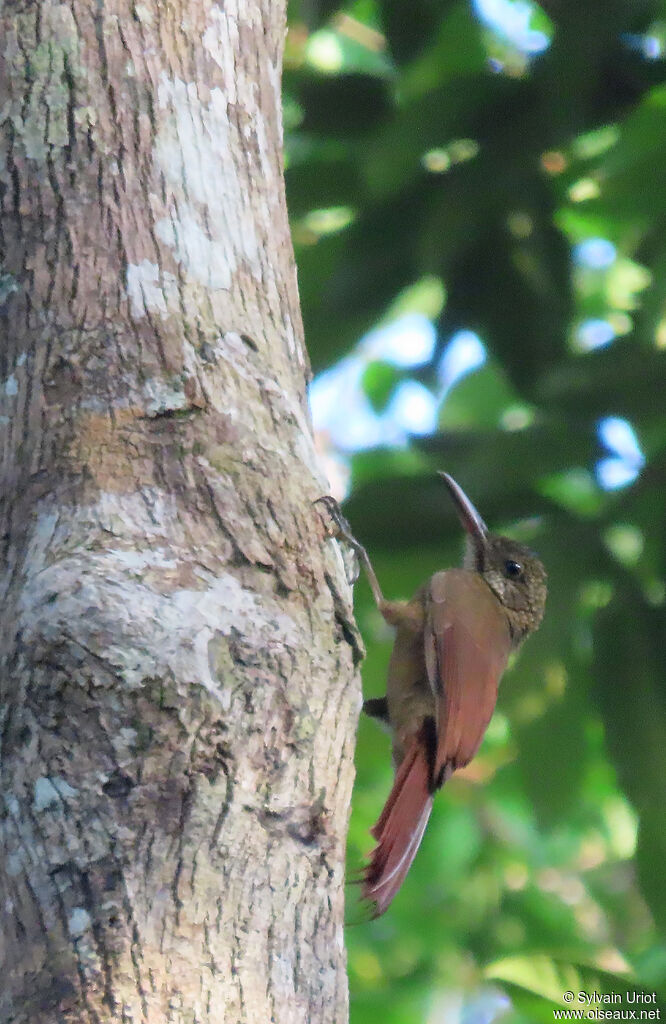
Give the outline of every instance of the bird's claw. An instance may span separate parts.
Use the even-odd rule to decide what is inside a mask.
[[[343,554],[343,560],[348,581],[352,584],[357,580],[359,573],[359,561],[368,562],[368,556],[363,547],[352,534],[350,525],[341,512],[337,500],[328,494],[317,499],[313,504],[322,504],[328,514],[328,522],[323,524],[328,536],[342,542],[346,543],[354,553],[350,559]]]
[[[323,521],[328,536],[348,542],[352,547],[356,547],[357,543],[351,532],[351,526],[341,512],[338,501],[331,495],[323,495],[314,501],[313,504],[320,504],[324,506],[328,515],[328,521]]]

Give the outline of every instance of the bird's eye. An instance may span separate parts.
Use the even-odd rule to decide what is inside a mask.
[[[511,579],[518,579],[522,574],[522,566],[515,561],[510,559],[505,562],[504,568],[506,576]]]

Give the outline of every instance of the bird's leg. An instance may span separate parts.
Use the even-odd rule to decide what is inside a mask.
[[[377,608],[387,623],[394,626],[404,626],[412,630],[417,631],[423,628],[423,613],[421,605],[416,607],[414,602],[396,601],[388,601],[384,598],[380,585],[366,549],[354,538],[349,524],[341,512],[337,501],[331,496],[322,496],[317,502],[324,504],[335,527],[335,531],[332,535],[348,544],[354,551],[366,574]]]
[[[331,496],[323,496],[314,502],[324,504],[330,516],[335,528],[331,535],[337,539],[345,542],[353,549],[365,571],[376,603],[379,610],[387,603],[384,598],[377,578],[366,550],[356,539],[351,532],[350,525],[341,512],[337,501]]]

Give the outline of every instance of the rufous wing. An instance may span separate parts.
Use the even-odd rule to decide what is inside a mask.
[[[438,574],[431,579],[424,642],[427,675],[437,703],[436,731],[437,735],[433,772],[433,787],[439,787],[454,770],[467,764],[475,755],[494,711],[500,678],[506,666],[511,645],[508,620],[501,604],[480,575],[463,570],[449,570]]]

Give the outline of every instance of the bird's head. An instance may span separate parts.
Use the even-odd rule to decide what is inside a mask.
[[[471,501],[452,477],[445,473],[440,473],[447,485],[462,524],[467,534],[467,544],[464,564],[465,568],[480,573],[505,609],[509,620],[514,645],[518,644],[531,632],[537,629],[543,617],[547,590],[547,575],[543,565],[535,553],[526,546],[512,539],[491,533]]]

